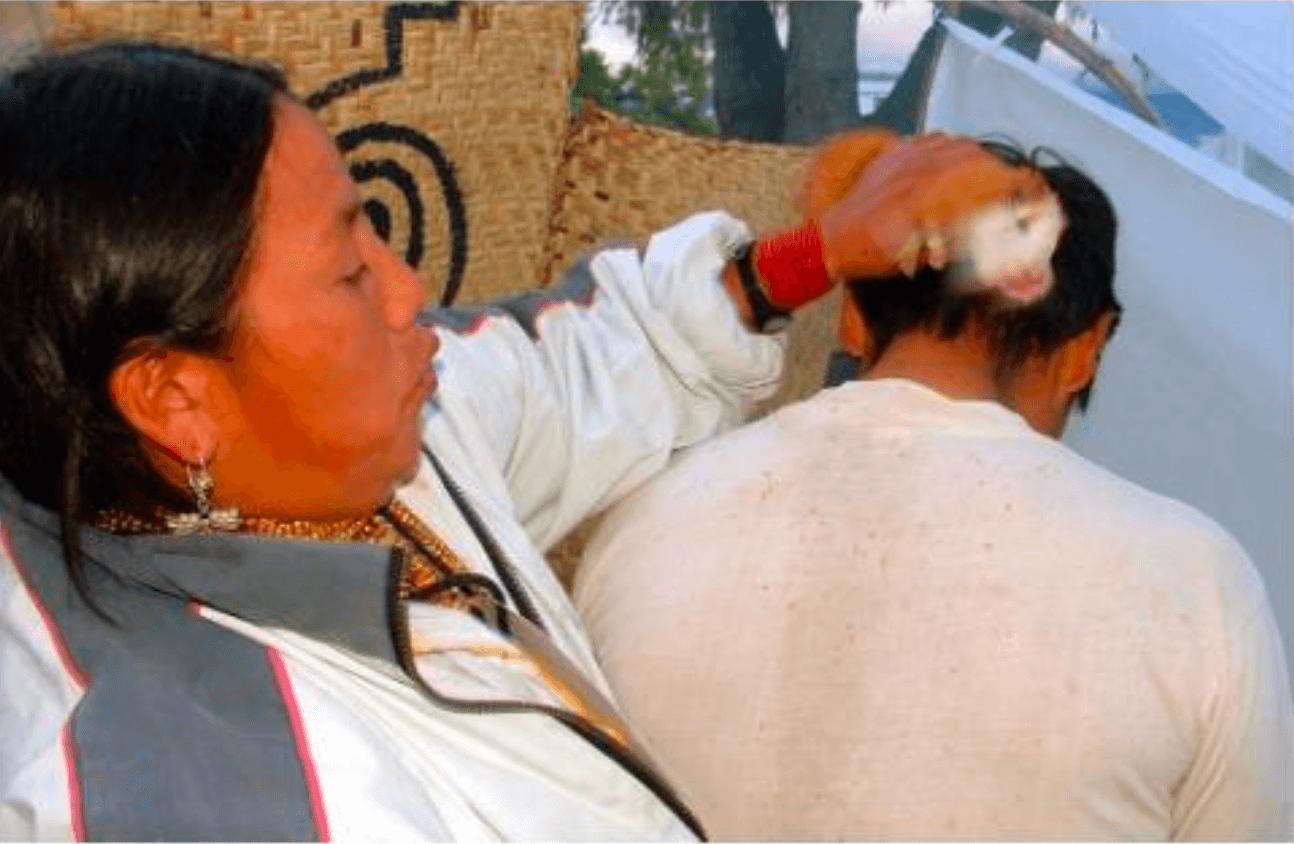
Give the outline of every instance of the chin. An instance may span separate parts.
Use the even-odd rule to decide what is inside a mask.
[[[423,427],[422,422],[425,417],[425,412],[418,415],[418,424],[412,426],[402,435],[402,439],[389,454],[393,459],[389,465],[395,466],[390,475],[391,481],[389,489],[390,494],[414,480],[418,473],[421,463],[423,445],[421,434]]]
[[[420,467],[422,452],[422,442],[419,434],[421,429],[416,429],[410,437],[411,443],[404,451],[401,467],[395,475],[394,487],[397,488],[411,482],[416,476]]]
[[[371,509],[375,511],[388,504],[396,496],[400,489],[413,481],[417,477],[419,466],[419,461],[415,456],[400,472],[389,475],[390,480],[379,501]]]
[[[397,477],[394,485],[397,489],[411,482],[416,478],[419,467],[419,462],[416,456],[404,470]]]

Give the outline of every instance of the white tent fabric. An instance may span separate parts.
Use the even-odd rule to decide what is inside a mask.
[[[1285,640],[1287,659],[1294,657],[1291,610],[1292,425],[1291,319],[1294,314],[1294,231],[1291,227],[1291,206],[1221,164],[964,27],[950,22],[927,102],[926,128],[973,134],[1003,133],[1027,146],[1046,145],[1092,176],[1109,194],[1120,218],[1116,290],[1125,308],[1124,320],[1105,356],[1088,414],[1076,415],[1065,438],[1077,451],[1150,489],[1186,501],[1221,523],[1241,541],[1261,572]]]
[[[1294,37],[1291,30],[1291,6],[1290,2],[1126,2],[1122,0],[1108,0],[1083,5],[1096,20],[1110,30],[1117,43],[1141,56],[1160,76],[1188,96],[1229,129],[1286,170],[1294,170],[1291,164],[1291,111],[1294,106]]]

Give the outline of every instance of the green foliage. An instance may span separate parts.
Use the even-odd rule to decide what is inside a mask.
[[[714,135],[718,128],[709,114],[710,40],[703,2],[627,0],[603,3],[600,10],[604,20],[613,20],[626,28],[637,40],[638,50],[634,61],[612,76],[599,54],[587,49],[581,52],[581,73],[571,96],[576,107],[585,95],[592,95],[605,107],[638,121],[668,126],[693,133]]]
[[[600,53],[594,50],[583,48],[580,55],[580,73],[571,93],[571,109],[577,112],[585,96],[591,96],[605,107],[614,108],[617,100],[620,83],[609,71]]]

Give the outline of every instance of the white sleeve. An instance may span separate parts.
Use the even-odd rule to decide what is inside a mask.
[[[457,440],[473,442],[502,475],[519,519],[536,545],[545,549],[591,512],[601,508],[661,469],[674,449],[694,444],[742,421],[754,401],[773,393],[781,376],[785,339],[751,332],[741,322],[719,275],[734,248],[750,236],[744,224],[720,212],[694,216],[654,236],[641,255],[635,247],[605,250],[576,265],[556,288],[526,295],[471,313],[441,312],[440,395],[435,404],[439,426],[452,429]]]
[[[1216,693],[1209,703],[1208,720],[1195,760],[1178,791],[1174,819],[1173,840],[1238,841],[1294,841],[1294,726],[1289,679],[1279,632],[1264,594],[1255,612],[1232,632],[1230,669],[1218,681]]]
[[[70,720],[84,693],[84,685],[75,678],[60,641],[41,604],[21,574],[16,558],[10,557],[4,537],[5,527],[0,523],[0,674],[0,807],[0,841],[76,840],[79,794],[76,788]]]

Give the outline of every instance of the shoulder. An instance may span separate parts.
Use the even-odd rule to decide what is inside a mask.
[[[1190,504],[1145,487],[1098,464],[1061,443],[1051,444],[1057,472],[1049,506],[1055,507],[1057,521],[1090,533],[1107,559],[1124,561],[1129,573],[1179,594],[1189,593],[1220,610],[1234,624],[1268,608],[1264,582],[1250,556],[1230,532],[1210,516]]]
[[[1103,517],[1113,519],[1142,536],[1160,541],[1176,541],[1214,556],[1232,558],[1247,557],[1232,535],[1210,516],[1186,502],[1150,489],[1107,468],[1061,443],[1055,443],[1054,447],[1060,458],[1064,479],[1072,490],[1085,492],[1081,500],[1090,507],[1099,506]]]

